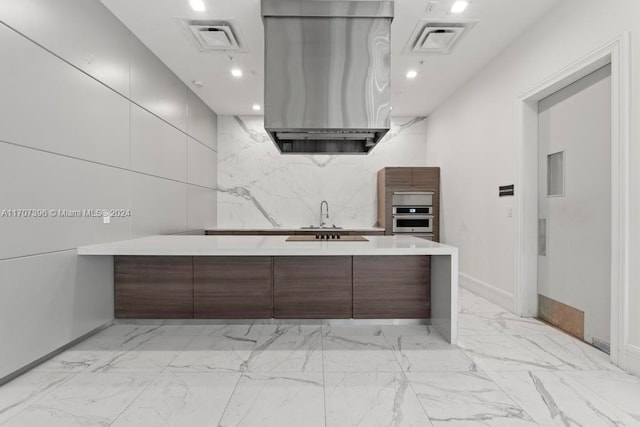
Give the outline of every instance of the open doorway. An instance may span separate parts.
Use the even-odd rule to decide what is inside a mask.
[[[538,191],[540,175],[538,170],[539,102],[549,96],[610,64],[611,68],[611,101],[610,190],[610,235],[609,246],[611,250],[609,262],[610,276],[610,316],[609,321],[611,362],[625,368],[626,335],[628,318],[626,305],[629,289],[629,174],[630,116],[630,33],[624,33],[581,59],[552,75],[521,94],[518,98],[520,113],[520,134],[516,144],[517,173],[514,218],[516,223],[514,309],[517,314],[527,317],[537,317],[539,307],[538,281],[539,217],[539,195]],[[572,155],[567,151],[562,155],[544,159],[554,167],[574,161]],[[556,154],[560,152],[551,150],[548,154]]]

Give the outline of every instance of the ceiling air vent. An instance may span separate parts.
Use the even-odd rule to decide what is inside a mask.
[[[204,21],[200,20],[178,19],[177,21],[183,32],[190,42],[194,44],[200,52],[248,52],[240,31],[236,23],[230,20],[212,20]]]
[[[450,53],[453,48],[463,35],[476,25],[476,21],[454,22],[444,22],[440,21],[436,22],[428,20],[420,20],[403,51],[404,54],[427,54],[431,53],[446,54]]]

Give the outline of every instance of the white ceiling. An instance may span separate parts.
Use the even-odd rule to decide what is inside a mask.
[[[105,5],[172,70],[187,84],[218,114],[257,114],[251,108],[254,103],[263,104],[263,29],[260,10],[260,0],[205,0],[206,12],[196,12],[191,9],[187,0],[101,0]],[[453,15],[448,12],[453,0],[439,0],[434,10],[427,13],[428,0],[395,0],[395,16],[392,26],[392,112],[394,116],[425,116],[431,112],[528,27],[561,0],[472,0],[465,13]],[[233,19],[238,23],[249,49],[249,53],[236,53],[231,60],[226,53],[202,53],[190,42],[176,22],[177,17],[196,19]],[[475,20],[479,23],[460,40],[450,55],[431,54],[422,56],[406,55],[402,52],[420,18],[451,20]],[[240,80],[231,76],[230,69],[237,66],[243,69],[244,75]],[[414,80],[406,79],[405,74],[410,67],[420,72]],[[203,82],[203,88],[197,88],[191,83],[195,80]]]

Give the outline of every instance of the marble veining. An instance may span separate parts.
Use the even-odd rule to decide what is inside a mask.
[[[461,336],[459,347],[449,345],[430,325],[342,325],[245,323],[181,325],[160,322],[149,325],[115,324],[0,388],[0,425],[5,426],[187,426],[311,427],[384,426],[640,426],[640,378],[627,374],[609,363],[605,353],[532,319],[520,319],[466,290],[460,288]]]
[[[426,166],[426,117],[392,118],[391,129],[381,142],[367,155],[281,155],[264,130],[262,116],[218,116],[218,227],[247,228],[256,227],[263,228],[294,227],[318,225],[320,201],[327,200],[330,208],[329,223],[344,227],[373,227],[377,220],[376,190],[377,186],[376,173],[385,166]]]

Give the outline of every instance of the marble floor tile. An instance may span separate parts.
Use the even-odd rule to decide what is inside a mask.
[[[574,369],[574,367],[550,353],[542,350],[530,342],[517,336],[501,335],[469,336],[463,336],[459,338],[458,344],[480,369],[487,371],[498,371],[505,370],[509,371]]]
[[[336,336],[352,338],[371,337],[380,337],[383,335],[382,326],[372,325],[324,325],[323,330],[323,336]]]
[[[402,336],[390,342],[391,347],[404,372],[435,372],[458,371],[477,371],[477,366],[459,347],[437,341],[435,344],[431,336]]]
[[[245,373],[241,377],[218,425],[220,427],[301,427],[325,427],[323,375],[319,373],[269,375],[263,374]]]
[[[290,336],[300,336],[304,335],[308,336],[314,334],[321,335],[324,327],[320,324],[315,325],[311,324],[310,325],[296,324],[298,325],[290,324],[281,324],[277,325],[264,325],[261,331],[260,336],[261,338],[267,335]]]
[[[205,325],[185,324],[186,325],[174,324],[164,324],[154,330],[155,335],[178,336],[193,336],[200,335],[203,331],[205,329]]]
[[[194,338],[190,336],[170,336],[154,335],[149,339],[134,348],[108,355],[95,363],[88,370],[92,372],[160,372],[166,368],[169,364]]]
[[[501,333],[496,328],[491,325],[492,316],[489,314],[489,318],[481,313],[477,314],[465,313],[458,314],[458,336],[493,335],[497,335]]]
[[[394,340],[402,336],[413,336],[432,337],[434,341],[445,343],[447,342],[431,325],[383,325],[379,327],[382,331],[382,334],[390,341]]]
[[[199,334],[201,336],[221,336],[232,339],[245,340],[256,342],[261,333],[261,332],[265,325],[258,323],[251,323],[249,324],[228,324],[206,325]]]
[[[487,374],[541,425],[550,426],[554,425],[561,426],[640,426],[640,420],[635,419],[624,411],[607,402],[602,397],[570,377],[575,373],[571,372],[528,371],[530,372],[491,372]]]
[[[109,356],[114,356],[133,346],[123,343],[123,337],[119,336],[110,336],[94,336],[82,342],[34,368],[33,371],[40,372],[63,372],[76,373],[85,371],[99,361],[105,359]],[[148,339],[153,337],[151,334]]]
[[[526,341],[541,351],[547,353],[551,358],[555,358],[563,363],[564,367],[561,369],[584,370],[603,370],[622,371],[609,362],[609,355],[585,343],[566,334],[554,335],[542,335],[532,334],[530,335],[515,335],[513,338],[520,341]]]
[[[432,425],[417,398],[406,377],[403,373],[387,373],[325,373],[326,415],[326,426],[331,427],[343,427],[360,426],[364,427],[385,426],[413,426],[420,427]]]
[[[247,361],[248,370],[252,372],[274,373],[279,372],[323,372],[321,334],[319,329],[315,329],[308,335],[296,335],[288,334],[286,329],[282,329],[270,335],[261,335],[251,353]]]
[[[217,425],[240,377],[240,373],[188,373],[166,372],[149,385],[143,392],[117,419],[111,426],[117,427],[150,426],[200,427]]]
[[[323,364],[325,372],[389,372],[402,371],[391,348],[383,336],[369,333],[359,335],[352,333],[345,335],[338,335],[334,333],[330,335],[324,335],[322,340],[323,352]]]
[[[584,371],[566,372],[562,374],[567,378],[570,378],[586,387],[607,401],[624,411],[640,424],[640,377],[623,372],[614,372],[608,371]]]
[[[148,334],[153,334],[155,330],[161,327],[163,323],[144,325],[138,324],[116,323],[103,330],[94,336],[96,337],[105,336],[120,336],[130,338]]]
[[[243,336],[237,337],[233,337],[229,334],[222,334],[218,335],[201,335],[194,338],[170,363],[167,369],[172,371],[195,372],[243,372],[247,370],[248,366],[248,361],[257,342],[257,338],[254,339]]]
[[[514,335],[529,335],[533,334],[560,335],[565,333],[534,318],[527,318],[519,317],[511,313],[491,313],[493,314],[484,313],[476,315],[482,317],[488,320],[490,325],[500,332],[505,334]]]
[[[467,372],[463,373],[455,372],[437,373],[408,373],[407,376],[425,411],[434,425],[489,426],[506,426],[537,425],[522,407],[521,407],[484,373],[478,372]]]
[[[424,325],[332,325],[254,324],[180,325],[160,321],[156,324],[115,324],[0,388],[0,422],[13,426],[135,425],[218,426],[337,426],[418,425],[505,426],[534,425],[555,426],[640,425],[640,379],[624,373],[608,362],[609,357],[594,348],[533,319],[522,319],[462,288],[460,292],[459,347],[450,346],[432,327]]]
[[[30,406],[8,422],[5,426],[16,427],[44,426],[51,427],[96,426],[110,425],[154,378],[154,375],[144,374],[96,373],[80,373],[75,376]]]
[[[479,297],[469,291],[460,293],[458,304],[459,313],[493,313],[508,312],[507,310],[483,298]]]
[[[35,402],[42,398],[73,377],[73,375],[65,373],[58,373],[36,372],[31,371],[19,377],[4,385],[0,386],[0,424],[6,421]]]

